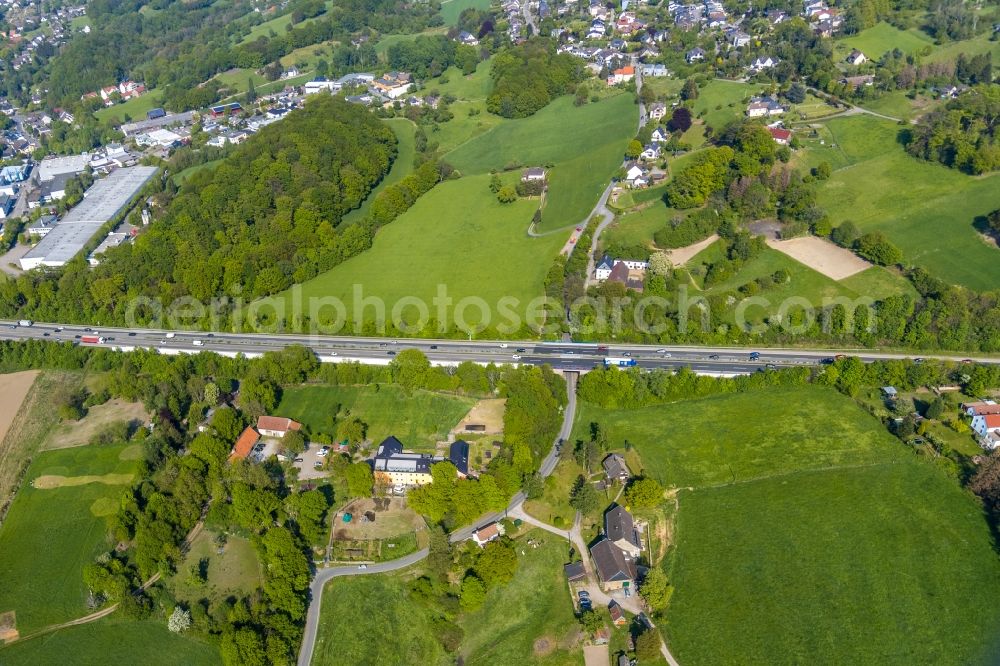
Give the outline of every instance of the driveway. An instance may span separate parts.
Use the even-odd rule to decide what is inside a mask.
[[[584,647],[584,652],[585,666],[610,666],[610,658],[608,645],[593,645]]]
[[[30,245],[19,243],[15,247],[0,257],[0,270],[12,276],[18,276],[23,273],[18,266],[18,260],[26,254],[31,249]],[[14,263],[14,266],[9,265]]]
[[[304,461],[292,463],[299,471],[298,479],[303,480],[309,480],[313,479],[324,478],[329,475],[329,471],[322,469],[316,469],[314,466],[316,462],[323,463],[326,459],[317,455],[322,445],[314,443],[310,443],[306,451],[299,456]]]

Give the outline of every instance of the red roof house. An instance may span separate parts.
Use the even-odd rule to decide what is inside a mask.
[[[788,129],[773,127],[769,127],[768,130],[776,143],[783,145],[787,145],[791,141],[792,132]]]
[[[231,462],[238,460],[246,459],[257,443],[261,439],[259,435],[252,426],[248,426],[241,434],[233,448],[228,460]]]

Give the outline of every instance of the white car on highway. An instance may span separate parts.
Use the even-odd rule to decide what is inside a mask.
[[[521,358],[522,357],[518,354],[511,355],[513,360],[520,360]]]

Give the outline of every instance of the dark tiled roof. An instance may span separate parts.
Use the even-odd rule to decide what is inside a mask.
[[[591,548],[591,555],[594,560],[600,579],[604,582],[630,581],[634,579],[636,575],[635,563],[626,557],[623,551],[608,539],[603,539]]]
[[[571,581],[581,580],[587,575],[582,561],[577,561],[575,562],[564,565],[564,572],[568,580]]]
[[[608,538],[613,541],[624,539],[638,548],[641,548],[636,532],[633,518],[629,512],[622,506],[616,504],[605,513],[605,532]]]
[[[463,476],[468,474],[468,467],[469,445],[465,440],[458,440],[450,445],[449,460],[457,469]]]

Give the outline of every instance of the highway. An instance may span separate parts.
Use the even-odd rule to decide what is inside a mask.
[[[303,335],[298,334],[214,333],[69,325],[36,322],[30,327],[0,321],[0,339],[16,340],[35,339],[82,343],[83,336],[100,336],[105,342],[89,345],[127,350],[137,348],[157,349],[166,354],[191,353],[209,351],[227,355],[243,354],[253,356],[296,344],[310,347],[322,361],[356,361],[373,364],[388,364],[398,352],[407,349],[420,349],[434,364],[453,365],[463,361],[494,363],[549,364],[559,371],[585,371],[601,364],[606,356],[634,360],[642,368],[688,368],[700,374],[727,375],[751,373],[771,365],[777,367],[815,365],[840,353],[855,355],[864,360],[914,358],[916,354],[886,353],[863,350],[759,348],[759,357],[751,361],[750,348],[623,344],[574,343],[527,341],[481,341]],[[962,361],[967,357],[955,355],[925,354],[924,358]],[[975,362],[1000,363],[1000,357],[971,357]]]

